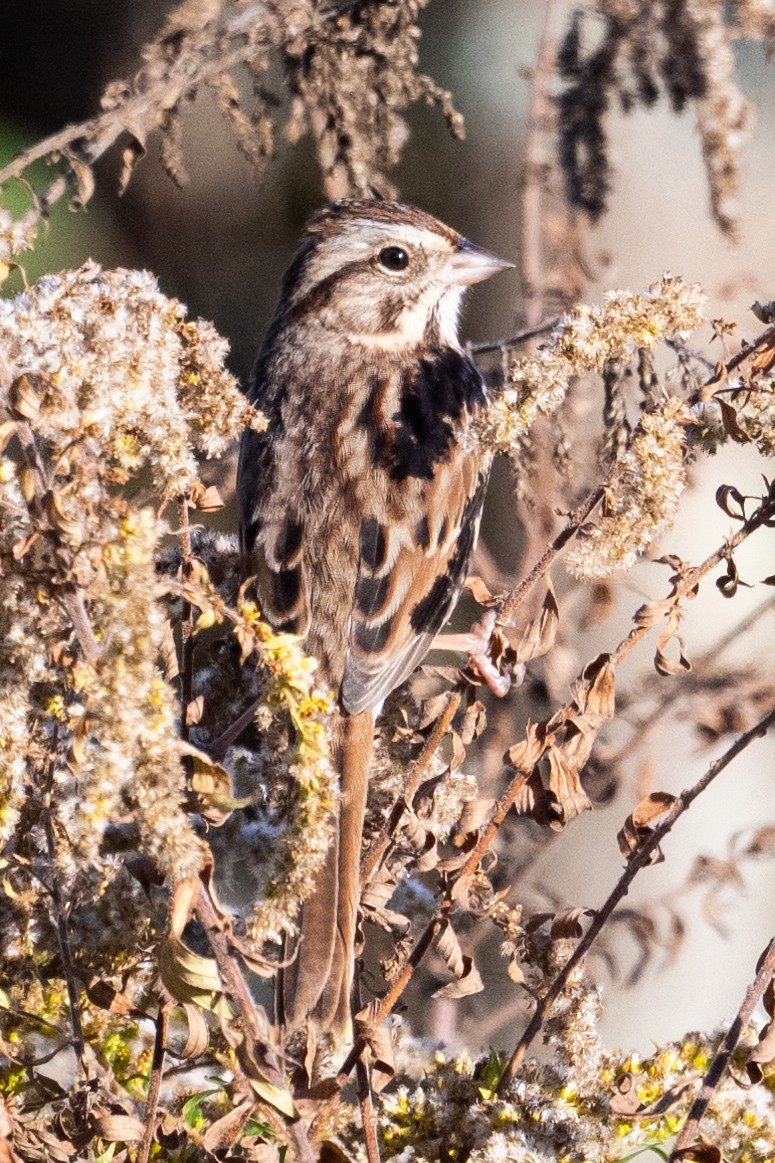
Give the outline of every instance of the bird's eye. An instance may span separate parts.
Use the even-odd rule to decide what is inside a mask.
[[[384,248],[379,252],[378,259],[381,266],[390,271],[404,271],[408,265],[409,257],[407,253],[403,248],[395,246],[389,246]]]

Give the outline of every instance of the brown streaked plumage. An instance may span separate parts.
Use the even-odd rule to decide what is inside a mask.
[[[338,694],[342,712],[335,749],[342,785],[341,821],[318,888],[303,909],[299,955],[286,977],[281,1009],[286,1025],[295,1029],[310,1015],[319,1029],[342,1029],[348,1022],[363,820],[375,716],[386,696],[418,666],[457,599],[476,540],[490,458],[477,448],[472,422],[486,400],[482,379],[457,342],[457,315],[464,288],[510,265],[478,248],[423,211],[394,202],[349,200],[335,203],[311,217],[284,281],[281,299],[257,364],[251,397],[270,419],[265,433],[247,432],[242,439],[238,480],[243,568],[255,581],[262,610],[276,628],[305,635],[307,650],[319,659],[323,677]]]

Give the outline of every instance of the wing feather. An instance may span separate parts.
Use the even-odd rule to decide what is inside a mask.
[[[411,537],[405,538],[394,556],[390,550],[391,529],[368,516],[361,525],[361,552],[341,696],[344,707],[352,713],[376,707],[417,667],[454,607],[467,573],[470,559],[477,538],[490,462],[471,454],[456,471],[454,464],[439,472],[428,490],[428,519],[419,522]],[[381,555],[367,552],[378,540],[383,547]]]

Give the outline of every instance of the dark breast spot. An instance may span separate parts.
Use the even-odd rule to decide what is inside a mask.
[[[376,518],[368,517],[361,521],[359,538],[361,563],[368,569],[374,571],[380,570],[385,567],[387,552],[387,533],[385,527],[381,525]]]
[[[421,518],[417,523],[415,527],[415,539],[419,548],[426,550],[430,547],[430,530],[427,515]]]
[[[462,423],[464,413],[471,412],[485,402],[483,383],[477,369],[465,355],[450,348],[438,348],[427,358],[420,359],[416,366],[402,376],[400,404],[391,454],[390,472],[394,479],[401,480],[411,476],[429,479],[433,477],[436,464],[448,459],[455,434],[455,425]]]

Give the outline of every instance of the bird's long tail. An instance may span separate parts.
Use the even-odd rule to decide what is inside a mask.
[[[341,798],[338,823],[315,889],[303,906],[300,927],[301,938],[297,958],[283,973],[281,1018],[288,1030],[300,1028],[309,1016],[319,1032],[343,1032],[350,1022],[350,996],[353,976],[355,931],[360,894],[360,865],[370,763],[374,742],[374,716],[370,711],[341,717],[334,742],[334,758],[340,774]]]

